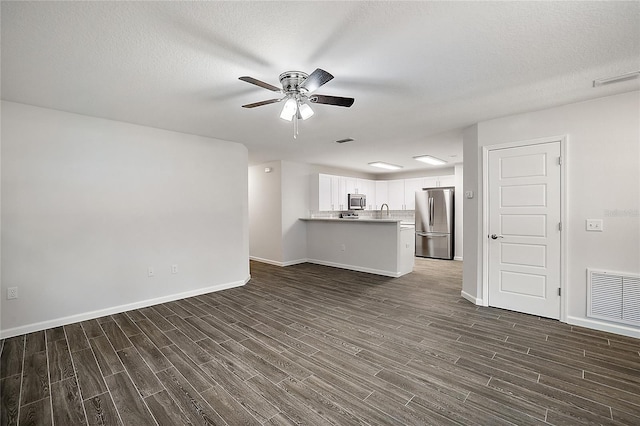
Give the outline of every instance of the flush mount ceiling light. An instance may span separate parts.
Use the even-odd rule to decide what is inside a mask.
[[[281,93],[285,97],[243,105],[244,108],[252,108],[286,100],[286,101],[279,117],[288,121],[293,121],[294,131],[294,139],[298,134],[298,119],[305,120],[314,115],[314,112],[308,104],[311,103],[332,105],[346,107],[350,107],[354,102],[354,98],[350,98],[316,94],[312,94],[315,90],[335,77],[329,73],[319,68],[309,75],[303,72],[297,71],[289,71],[281,74],[279,80],[282,85],[282,89],[272,85],[248,76],[239,77],[240,80],[247,82],[272,91]]]
[[[612,77],[604,78],[597,79],[593,81],[593,88],[597,87],[610,84],[631,80],[636,79],[640,77],[640,71],[636,71],[628,73]]]
[[[429,155],[420,155],[422,156],[417,156],[413,157],[415,160],[423,162],[432,165],[443,165],[448,163],[445,161]]]
[[[402,169],[402,166],[400,166],[384,162],[378,161],[374,162],[368,163],[368,165],[389,170],[397,170]]]

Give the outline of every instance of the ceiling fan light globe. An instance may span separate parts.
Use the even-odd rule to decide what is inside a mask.
[[[314,115],[314,111],[312,110],[308,104],[302,103],[299,107],[299,111],[301,116],[304,121]]]
[[[294,118],[293,117],[297,111],[297,103],[295,99],[291,98],[289,98],[285,103],[281,113],[280,118],[284,120],[290,121]]]

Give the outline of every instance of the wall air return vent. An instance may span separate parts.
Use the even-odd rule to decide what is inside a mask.
[[[599,270],[587,269],[587,316],[594,318],[638,326],[640,326],[640,276],[638,275]]]

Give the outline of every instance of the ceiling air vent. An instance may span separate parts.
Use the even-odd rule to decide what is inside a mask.
[[[342,139],[335,141],[336,143],[340,144],[347,143],[355,140],[352,138],[345,138],[347,139]]]

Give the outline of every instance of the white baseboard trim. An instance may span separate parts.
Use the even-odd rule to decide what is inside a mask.
[[[461,296],[472,303],[476,305],[481,306],[483,305],[482,299],[481,298],[477,298],[464,291],[461,291]]]
[[[583,327],[622,335],[636,338],[640,338],[640,328],[627,325],[619,324],[588,318],[568,316],[567,319],[567,324],[575,325]]]
[[[308,261],[306,258],[302,259],[298,259],[290,261],[283,262],[252,256],[248,257],[252,260],[259,262],[273,265],[283,267],[290,266],[298,264],[305,263]]]
[[[368,273],[385,276],[396,278],[406,274],[395,272],[357,266],[326,261],[313,259],[307,259],[307,262],[310,263],[333,267],[355,271]]]
[[[169,295],[156,298],[97,310],[54,319],[26,325],[12,328],[4,330],[0,330],[0,338],[3,339],[33,332],[83,321],[132,310],[199,295],[228,289],[243,286],[251,279],[249,275],[245,280],[219,284],[207,287]]]
[[[454,256],[454,260],[459,261],[463,261],[463,257],[461,256]]]

